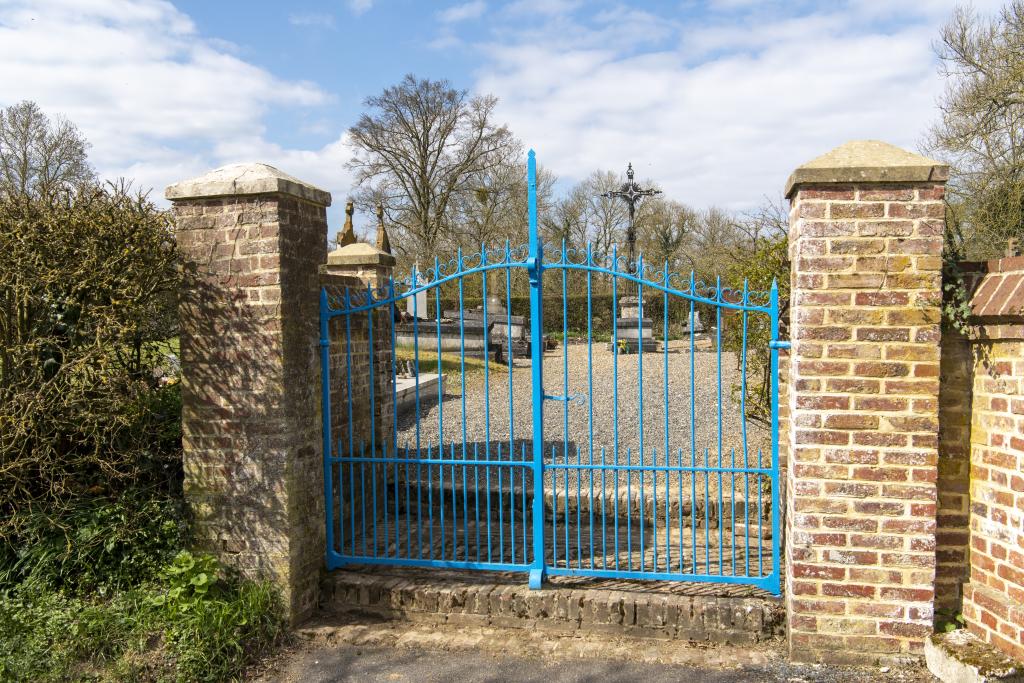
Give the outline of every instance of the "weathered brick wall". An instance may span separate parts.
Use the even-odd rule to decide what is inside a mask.
[[[1024,256],[974,264],[971,301],[974,353],[970,437],[970,581],[964,585],[963,613],[969,629],[979,637],[1016,659],[1024,661]]]
[[[792,288],[787,550],[788,635],[793,659],[841,662],[871,662],[918,656],[932,627],[935,564],[940,292],[944,166],[880,143],[851,143],[797,170],[791,183],[790,247],[793,263]],[[884,183],[848,182],[860,178],[892,180]]]
[[[317,355],[317,266],[326,259],[326,193],[310,187],[311,202],[300,184],[271,167],[257,164],[230,167],[169,187],[166,195],[174,202],[177,241],[187,265],[181,307],[182,417],[186,498],[194,514],[196,542],[249,577],[272,580],[280,586],[290,616],[295,622],[312,613],[317,601],[319,567],[323,560],[323,495]]]
[[[969,505],[971,396],[973,360],[970,341],[950,328],[944,331],[941,345],[939,409],[939,458],[938,462],[935,603],[937,622],[948,622],[961,608],[962,592],[961,588],[968,575],[969,544],[968,531]]]

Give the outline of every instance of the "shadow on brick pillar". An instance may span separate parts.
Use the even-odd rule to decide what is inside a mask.
[[[186,278],[181,303],[182,418],[186,497],[195,518],[195,542],[250,578],[273,580],[280,588],[289,619],[296,624],[315,611],[324,544],[323,485],[319,397],[317,268],[326,260],[329,194],[264,164],[240,164],[220,168],[205,175],[169,186],[165,196],[173,202],[177,242],[186,261]]]
[[[791,201],[789,246],[792,260],[790,372],[788,442],[786,542],[786,595],[789,650],[793,660],[841,663],[876,663],[918,658],[932,629],[935,567],[941,268],[944,221],[943,192],[949,169],[942,164],[875,140],[848,143],[796,169],[787,183],[786,194]]]
[[[937,623],[949,621],[962,607],[962,583],[969,578],[969,564],[970,472],[973,360],[970,340],[952,329],[945,329],[941,345],[939,412],[939,452],[937,485],[936,592],[935,602]]]
[[[329,324],[329,344],[330,440],[339,455],[370,455],[373,445],[380,456],[393,452],[395,409],[393,399],[393,348],[392,343],[393,309],[391,305],[384,305],[372,311],[334,317]],[[338,239],[339,247],[328,254],[326,265],[320,267],[320,284],[327,291],[329,304],[334,309],[343,309],[347,289],[351,308],[364,305],[368,289],[375,298],[387,298],[395,261],[391,254],[371,245],[355,241],[351,223],[352,202],[347,205],[348,220]],[[338,529],[341,522],[359,509],[364,516],[368,507],[373,505],[369,496],[363,501],[359,488],[344,494],[339,490],[343,478],[352,476],[350,472],[343,472],[341,464],[333,464],[330,471],[334,503],[330,523],[334,527],[335,552],[343,552],[340,542],[355,542],[353,536]],[[375,466],[370,473],[362,472],[371,491],[370,479],[375,479],[377,488],[385,486],[391,473],[390,466]],[[372,375],[370,360],[369,315],[373,317]],[[361,554],[362,550],[346,546],[349,554]],[[371,379],[373,383],[372,401],[370,389]]]

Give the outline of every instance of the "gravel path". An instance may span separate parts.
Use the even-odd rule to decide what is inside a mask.
[[[681,448],[683,465],[690,466],[691,442],[691,361],[687,346],[681,343],[671,344],[668,354],[668,417],[666,421],[665,365],[667,356],[662,352],[618,356],[617,391],[613,380],[615,357],[604,343],[594,342],[590,367],[586,344],[573,344],[545,353],[544,372],[545,393],[556,395],[581,395],[575,402],[548,401],[545,406],[545,434],[547,461],[558,463],[576,463],[577,449],[581,463],[586,464],[590,456],[591,408],[593,413],[593,462],[600,462],[602,449],[609,464],[615,459],[615,410],[617,405],[618,463],[665,465],[665,433],[667,424],[670,463],[678,466]],[[731,466],[734,452],[736,466],[743,466],[744,426],[749,466],[756,466],[759,448],[764,467],[770,462],[770,433],[765,425],[743,418],[739,403],[732,398],[732,386],[740,381],[734,354],[721,354],[721,392],[718,383],[718,354],[708,351],[694,353],[694,438],[697,465],[716,465]],[[421,405],[419,431],[421,447],[438,443],[441,423],[446,450],[453,443],[458,456],[465,441],[467,457],[486,452],[489,435],[490,458],[496,458],[499,445],[506,460],[509,446],[509,373],[493,370],[487,379],[490,401],[486,401],[485,376],[480,372],[467,376],[463,401],[461,376],[450,374],[446,379],[446,396],[441,408],[435,402]],[[532,433],[532,371],[529,361],[516,360],[512,376],[513,435],[516,452],[530,458]],[[400,415],[398,443],[415,448],[417,432],[414,409]],[[592,403],[587,400],[588,372],[593,376]],[[643,366],[643,402],[639,401],[640,360]],[[564,380],[564,368],[568,370],[568,392]],[[641,455],[641,404],[643,446]],[[463,409],[466,417],[463,435]]]

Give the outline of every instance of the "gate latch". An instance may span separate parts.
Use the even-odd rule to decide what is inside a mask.
[[[567,396],[549,395],[544,394],[543,398],[546,400],[577,403],[581,404],[585,403],[586,399],[584,395],[580,394]]]

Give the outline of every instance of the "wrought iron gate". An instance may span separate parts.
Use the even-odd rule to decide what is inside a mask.
[[[779,306],[777,286],[764,293],[709,285],[642,261],[627,269],[616,252],[542,246],[537,221],[535,156],[528,157],[529,243],[456,258],[376,288],[322,290],[320,310],[327,565],[380,564],[529,572],[530,586],[539,587],[547,574],[749,584],[780,593],[780,519],[778,425]],[[770,363],[769,453],[751,443],[746,416],[748,335],[755,324],[765,332]],[[736,382],[723,383],[723,337],[725,325],[741,340]],[[561,344],[552,352],[544,326],[545,302],[550,315],[562,314]],[[545,416],[554,404],[562,418],[560,441],[545,441]],[[594,320],[612,315],[609,345],[596,342]],[[623,325],[618,313],[621,298],[635,295],[636,316]],[[560,394],[545,393],[545,367],[561,375]],[[570,344],[570,305],[587,330],[575,330],[580,342]],[[398,414],[400,380],[409,405],[401,429]],[[512,313],[523,302],[516,290],[528,292],[529,319]],[[710,333],[697,332],[700,311],[715,320]],[[643,307],[660,310],[660,350],[655,327]],[[595,408],[595,380],[601,405],[611,396],[610,409]],[[467,311],[466,300],[479,297],[481,308]],[[458,383],[458,395],[446,393],[445,382]],[[495,356],[508,368],[500,377]],[[594,288],[610,289],[610,302]],[[445,314],[444,300],[459,307]],[[561,293],[551,297],[551,278]]]

